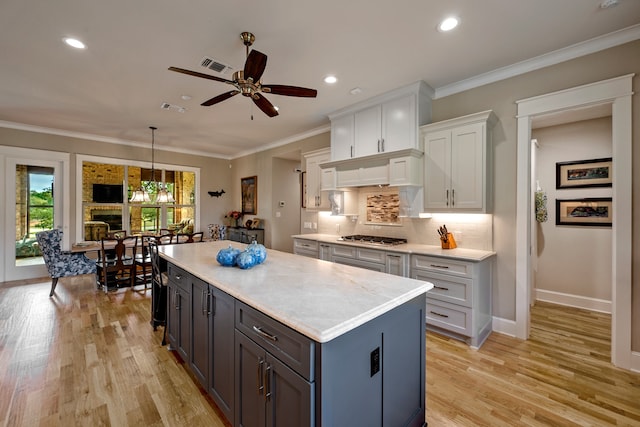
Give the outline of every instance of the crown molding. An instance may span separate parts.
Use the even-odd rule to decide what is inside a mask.
[[[626,43],[640,39],[640,23],[602,36],[594,38],[523,61],[444,86],[435,89],[434,99],[441,98],[526,73],[600,51]]]
[[[286,138],[269,143],[262,146],[253,150],[244,151],[233,156],[231,159],[234,159],[261,152],[291,143],[295,142],[311,137],[330,131],[330,125],[325,125],[305,132],[287,137]]]

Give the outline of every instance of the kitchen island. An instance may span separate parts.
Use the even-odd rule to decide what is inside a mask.
[[[264,263],[249,270],[220,266],[216,261],[217,251],[230,245],[229,241],[161,246],[161,256],[168,261],[168,333],[171,347],[176,350],[233,425],[353,426],[423,426],[425,417],[425,296],[432,285],[428,282],[371,272],[364,273],[361,269],[270,250]],[[245,248],[242,244],[232,243],[232,247]]]

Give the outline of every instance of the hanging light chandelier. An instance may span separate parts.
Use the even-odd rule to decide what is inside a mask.
[[[158,127],[150,126],[152,133],[152,145],[151,149],[152,159],[151,178],[156,189],[156,196],[155,203],[174,203],[175,201],[172,194],[162,183],[158,184],[155,179],[155,131]],[[151,201],[150,194],[141,186],[133,192],[130,201],[139,203]]]

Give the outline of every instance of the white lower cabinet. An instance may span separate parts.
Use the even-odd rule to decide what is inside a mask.
[[[492,296],[491,281],[493,256],[476,262],[429,256],[417,255],[411,255],[411,278],[428,281],[434,284],[434,288],[427,293],[426,321],[427,328],[463,340],[472,347],[479,348],[492,330],[492,307],[491,300]]]
[[[294,239],[294,246],[293,250],[294,254],[300,255],[312,258],[318,258],[319,253],[318,252],[319,245],[317,241],[313,240],[299,239]]]

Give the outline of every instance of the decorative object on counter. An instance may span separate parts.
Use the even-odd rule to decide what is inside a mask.
[[[438,234],[440,235],[441,245],[442,249],[453,249],[457,247],[454,237],[452,233],[448,232],[446,225],[444,225],[438,229]]]
[[[259,229],[260,227],[261,219],[259,218],[254,218],[246,221],[245,226],[248,229]]]
[[[249,269],[257,265],[257,261],[255,257],[252,253],[246,250],[238,255],[236,259],[236,265],[241,269]]]
[[[612,187],[612,158],[599,158],[601,159],[583,160],[579,161],[561,162],[556,163],[556,189],[576,188],[597,187]]]
[[[242,208],[241,210],[242,214],[257,214],[257,176],[241,178],[241,196]]]
[[[547,194],[543,191],[540,190],[535,192],[535,211],[536,221],[540,223],[546,222],[548,220],[547,201]]]
[[[226,193],[225,192],[224,189],[219,190],[221,191],[208,191],[208,193],[211,197],[215,197],[217,198],[221,196]]]
[[[612,205],[612,198],[595,198],[573,199],[564,200],[556,199],[556,225],[602,226],[605,227],[611,227],[613,210]]]
[[[254,241],[250,244],[249,244],[246,250],[253,255],[255,259],[257,264],[260,264],[264,262],[267,256],[267,254],[265,246]]]
[[[242,227],[242,222],[243,212],[234,210],[229,212],[225,215],[225,219],[228,221],[227,225],[231,227]]]
[[[219,250],[216,259],[221,265],[226,266],[232,266],[236,265],[237,257],[241,253],[240,249],[234,248],[229,244],[229,247],[224,249]]]

